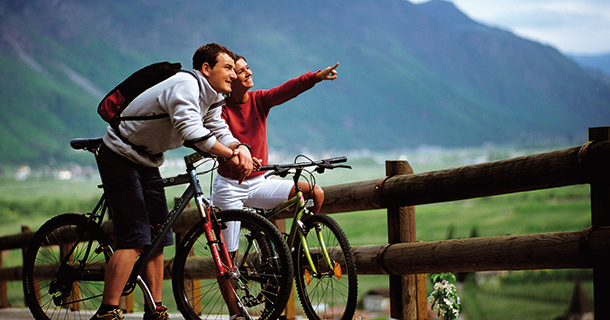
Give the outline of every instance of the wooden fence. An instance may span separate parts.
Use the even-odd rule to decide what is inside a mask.
[[[610,127],[589,128],[589,142],[581,146],[539,154],[443,170],[414,174],[407,161],[387,161],[385,178],[325,187],[325,202],[321,212],[326,214],[386,208],[388,212],[388,245],[355,246],[354,250],[359,274],[389,274],[391,298],[391,317],[399,319],[426,319],[426,273],[575,268],[592,268],[594,278],[594,312],[597,319],[610,319],[610,308],[604,307],[610,296],[610,253]],[[589,183],[591,200],[591,226],[581,231],[476,238],[425,242],[416,242],[414,205],[435,203],[566,186]],[[0,267],[0,307],[6,307],[6,287],[3,282],[21,280],[21,267]],[[0,237],[0,250],[23,249],[33,233],[26,230],[23,234]],[[186,210],[174,228],[177,232],[184,231],[198,219],[195,210]],[[171,259],[166,264],[166,275],[170,275]]]

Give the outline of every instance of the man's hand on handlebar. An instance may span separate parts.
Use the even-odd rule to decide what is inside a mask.
[[[240,185],[253,171],[257,171],[261,165],[261,160],[256,158],[252,157],[248,148],[244,146],[242,147],[238,147],[233,150],[233,154],[227,161],[229,165],[240,177],[239,181]]]

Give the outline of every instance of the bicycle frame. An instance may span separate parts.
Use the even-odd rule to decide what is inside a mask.
[[[191,199],[195,198],[195,204],[200,215],[201,219],[205,221],[204,226],[206,237],[209,243],[214,261],[217,268],[217,275],[221,277],[228,277],[234,269],[233,262],[228,253],[224,245],[220,248],[219,244],[224,244],[224,238],[222,233],[215,234],[213,230],[212,218],[214,214],[210,201],[205,197],[197,176],[196,165],[194,165],[204,157],[196,153],[184,157],[188,173],[169,178],[162,178],[153,180],[146,183],[149,186],[163,186],[163,188],[189,183],[189,185],[182,195],[177,201],[166,219],[155,231],[152,236],[152,245],[144,248],[142,253],[133,268],[130,278],[131,283],[135,282],[139,283],[138,278],[143,269],[154,253],[159,247],[162,239],[170,232],[172,226],[189,203]]]
[[[293,206],[295,206],[291,229],[287,241],[289,248],[293,248],[297,236],[300,238],[300,242],[303,247],[306,258],[311,269],[314,274],[318,273],[305,240],[304,227],[301,219],[305,216],[314,215],[306,208],[306,201],[303,192],[298,183],[300,177],[303,169],[298,168],[293,176],[296,193],[294,197],[288,200],[274,208],[269,210],[263,210],[262,215],[269,219],[281,212]],[[325,259],[331,271],[335,269],[325,244],[321,231],[316,228],[316,234],[320,244]]]
[[[189,185],[170,211],[167,218],[153,232],[151,241],[152,245],[144,247],[132,270],[130,277],[124,289],[123,294],[128,294],[132,292],[137,284],[143,292],[145,303],[152,308],[156,305],[150,291],[140,275],[147,263],[160,246],[162,240],[167,234],[180,215],[188,205],[191,199],[195,198],[195,203],[201,218],[204,222],[205,232],[217,270],[217,277],[228,277],[234,269],[233,261],[224,245],[220,248],[220,244],[224,244],[224,238],[221,232],[215,233],[213,229],[214,208],[205,196],[198,180],[197,163],[202,160],[203,156],[197,153],[190,154],[184,157],[187,168],[187,173],[168,178],[160,178],[145,182],[145,186],[165,188],[185,184]],[[93,211],[89,215],[88,221],[101,225],[103,221],[106,211],[110,209],[107,203],[105,194],[103,194]],[[106,251],[109,258],[114,252],[111,247],[101,248]],[[97,149],[84,148],[94,154],[97,161]],[[62,262],[62,265],[67,264],[71,251]]]
[[[155,283],[145,283],[149,261],[156,261],[166,239],[189,203],[194,204],[194,223],[177,246],[173,267],[172,287],[177,306],[187,319],[196,319],[204,312],[216,318],[227,313],[251,319],[259,317],[270,320],[278,318],[289,296],[294,269],[289,249],[280,232],[265,218],[250,212],[216,209],[204,194],[197,177],[217,169],[218,160],[202,159],[208,155],[196,153],[185,157],[186,171],[171,177],[142,181],[142,189],[160,190],[177,185],[183,192],[170,209],[163,208],[164,217],[156,228],[148,229],[152,241],[138,251],[135,263],[127,265],[129,272],[121,282],[118,294],[126,295],[141,288],[145,307],[152,310],[156,308],[152,293],[156,291]],[[49,219],[35,234],[24,258],[23,276],[24,294],[32,314],[38,319],[82,319],[83,315],[90,316],[104,301],[105,281],[113,278],[112,265],[124,263],[115,259],[127,251],[113,250],[115,244],[102,227],[106,218],[121,218],[118,211],[113,211],[113,190],[105,190],[92,210],[83,214],[67,213]],[[71,140],[73,149],[91,151],[95,156],[102,142],[101,138]],[[242,222],[233,239],[237,240],[238,250],[229,253],[223,234],[226,227]]]

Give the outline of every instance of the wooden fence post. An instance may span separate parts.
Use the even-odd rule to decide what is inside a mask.
[[[37,281],[34,285],[34,291],[35,289],[37,299],[40,300],[40,285]],[[32,231],[29,226],[25,225],[21,225],[21,233],[28,233],[32,232]],[[21,250],[22,252],[22,267],[23,265],[23,261],[25,258],[27,247],[23,246]],[[27,300],[26,302],[24,297],[24,303],[26,307],[27,305]]]
[[[415,320],[427,318],[426,283],[426,275],[390,275],[390,317],[403,320]],[[414,206],[404,206],[402,207],[390,207],[387,209],[388,239],[389,244],[399,243],[416,242],[415,211]],[[413,174],[413,170],[407,161],[386,161],[386,174],[388,177],[398,175]],[[376,187],[376,191],[380,196],[383,186],[383,180],[381,180]]]
[[[133,293],[130,294],[126,296],[121,296],[119,302],[119,309],[120,309],[125,313],[132,313],[134,312]]]
[[[610,225],[610,182],[606,179],[596,179],[599,175],[592,171],[590,186],[592,225],[592,229]],[[598,263],[593,267],[594,283],[594,313],[596,319],[610,319],[610,308],[606,307],[610,299],[610,292],[607,287],[610,287],[610,259],[607,255]],[[589,140],[593,142],[607,141],[610,140],[610,127],[598,127],[596,128],[589,128]],[[607,170],[610,164],[607,164],[603,170]]]
[[[5,281],[0,281],[0,308],[7,308],[9,307],[8,302],[8,293],[7,282]],[[3,251],[0,250],[0,269],[3,265]]]

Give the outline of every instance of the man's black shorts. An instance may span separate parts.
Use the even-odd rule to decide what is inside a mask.
[[[98,155],[98,166],[108,202],[112,208],[112,216],[116,249],[124,249],[135,248],[151,244],[152,229],[161,223],[168,215],[167,203],[164,188],[147,188],[142,182],[161,177],[159,169],[136,164],[109,149],[106,145],[102,143]],[[173,244],[173,233],[169,232],[162,242],[162,246],[169,246]]]

